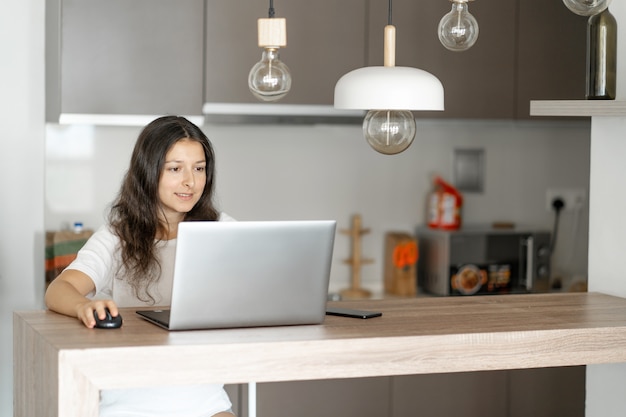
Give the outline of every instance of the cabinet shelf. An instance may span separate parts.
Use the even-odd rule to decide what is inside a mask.
[[[539,101],[530,101],[530,116],[555,116],[560,117],[564,116],[579,117],[608,116],[626,116],[626,101],[604,100],[555,100],[551,101],[541,100]]]

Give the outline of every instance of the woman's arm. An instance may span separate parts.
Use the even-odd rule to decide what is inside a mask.
[[[96,323],[92,312],[97,311],[100,318],[105,318],[105,308],[109,308],[110,312],[112,316],[117,316],[118,312],[116,304],[111,300],[91,300],[85,296],[95,290],[95,285],[92,279],[87,275],[77,270],[66,269],[55,279],[49,285],[45,295],[45,301],[48,308],[53,311],[72,317],[76,317],[84,323],[86,327],[93,328]]]

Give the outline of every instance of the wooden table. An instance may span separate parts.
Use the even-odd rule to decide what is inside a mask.
[[[75,319],[44,311],[27,311],[14,313],[15,417],[49,416],[80,417],[98,416],[99,389],[219,382],[236,383],[324,379],[546,367],[626,362],[626,299],[595,293],[573,293],[405,299],[329,303],[348,307],[383,311],[383,317],[365,320],[328,316],[323,325],[175,332],[168,332],[138,318],[131,309],[122,310],[125,326],[116,330],[87,329]]]

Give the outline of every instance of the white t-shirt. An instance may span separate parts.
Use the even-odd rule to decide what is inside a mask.
[[[229,411],[232,405],[221,383],[200,385],[178,386],[107,390],[101,391],[100,406],[100,417],[209,417],[221,411]],[[101,226],[90,238],[78,253],[76,259],[66,268],[80,271],[88,275],[94,282],[97,291],[89,297],[113,299],[119,307],[141,307],[153,304],[136,299],[130,286],[124,280],[115,278],[120,263],[119,248],[119,238],[106,226]],[[150,292],[156,300],[154,305],[167,306],[171,304],[171,297],[176,239],[158,242],[157,253],[161,266],[161,276]],[[234,221],[231,217],[222,212],[219,221]]]
[[[154,304],[142,301],[135,297],[131,287],[123,280],[115,278],[120,266],[119,239],[105,224],[99,228],[89,239],[78,253],[76,259],[67,268],[81,271],[90,277],[94,282],[96,289],[95,294],[89,294],[90,298],[113,299],[119,307],[169,306],[171,302],[171,296],[174,267],[174,259],[177,239],[158,242],[156,255],[161,265],[161,275],[158,281],[150,291],[155,300]],[[222,212],[218,221],[234,221],[234,219]]]

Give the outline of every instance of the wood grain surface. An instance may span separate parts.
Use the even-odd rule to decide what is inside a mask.
[[[173,332],[168,332],[139,318],[132,309],[123,309],[124,326],[114,330],[87,329],[75,319],[44,311],[16,312],[14,316],[15,386],[16,416],[97,416],[98,390],[111,388],[216,382],[235,383],[344,378],[545,367],[626,362],[626,299],[597,293],[517,295],[427,298],[332,302],[328,305],[382,311],[382,317],[367,320],[329,316],[321,325]],[[56,402],[59,414],[48,411]]]

